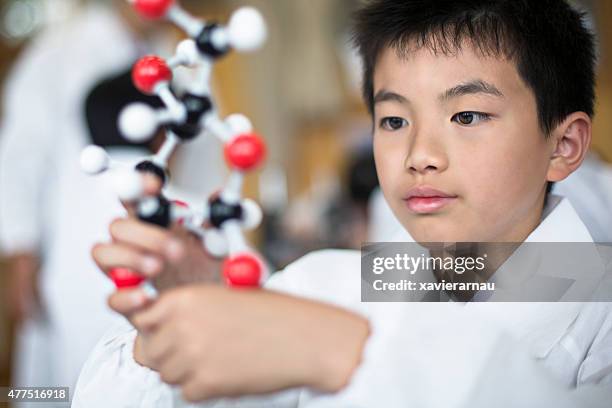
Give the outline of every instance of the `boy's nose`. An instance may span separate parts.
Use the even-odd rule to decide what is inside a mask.
[[[421,135],[414,138],[405,158],[404,165],[405,169],[412,173],[432,173],[445,171],[448,166],[448,160],[443,148],[439,145],[439,141],[436,141],[434,137]]]

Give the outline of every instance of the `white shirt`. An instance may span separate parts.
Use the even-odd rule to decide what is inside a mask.
[[[264,397],[211,401],[193,406],[218,408],[275,407],[283,408],[370,407],[524,407],[609,407],[612,400],[612,307],[607,303],[361,303],[360,253],[356,251],[327,250],[310,253],[273,276],[266,288],[331,303],[368,317],[372,332],[364,349],[362,361],[347,387],[335,394],[322,394],[306,389],[291,390]],[[132,356],[135,329],[125,325],[110,333],[99,343],[82,372],[77,387],[73,407],[176,407],[189,406],[178,399],[175,391],[161,382],[157,373],[135,363]],[[552,199],[542,222],[526,240],[535,242],[592,242],[590,235],[568,201]]]

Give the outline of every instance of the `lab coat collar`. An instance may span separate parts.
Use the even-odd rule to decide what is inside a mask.
[[[597,288],[606,272],[601,256],[589,232],[568,200],[558,196],[550,196],[540,224],[515,251],[490,279],[501,289],[493,295],[499,301],[505,297],[514,300],[535,298],[551,301],[583,301],[589,299]]]
[[[543,211],[542,220],[536,229],[526,238],[525,242],[593,242],[593,238],[573,207],[569,200],[560,196],[552,194],[548,196],[547,204]]]
[[[568,302],[526,303],[476,303],[465,304],[468,309],[504,318],[498,321],[506,330],[527,343],[534,356],[540,358],[545,358],[567,331],[577,317],[582,307],[582,303]],[[524,242],[594,242],[586,227],[568,200],[562,197],[550,194],[543,212],[541,222]],[[415,242],[407,231],[403,230],[397,232],[393,237],[395,242]],[[577,269],[575,279],[584,279],[586,274],[582,275]]]
[[[503,326],[516,336],[526,341],[535,357],[544,359],[566,333],[576,319],[583,307],[583,303],[573,302],[547,302],[545,303],[497,303],[480,306],[488,308],[503,308]],[[539,225],[527,238],[525,242],[543,242],[594,243],[591,235],[569,201],[562,197],[550,194]],[[576,286],[589,286],[593,282],[598,281],[604,271],[598,267],[581,268],[565,268],[563,278],[574,280]],[[544,273],[543,277],[550,279],[555,279],[553,268],[541,266],[546,263],[546,259],[533,260],[526,256],[521,262],[530,264],[529,268],[535,268],[532,274],[537,275]],[[588,256],[591,261],[596,262],[596,255]],[[590,249],[586,247],[581,247],[586,251]],[[479,306],[471,303],[470,307]]]

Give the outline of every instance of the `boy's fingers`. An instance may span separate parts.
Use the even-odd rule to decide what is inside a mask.
[[[132,318],[133,325],[139,330],[145,332],[149,331],[158,325],[165,317],[169,313],[168,296],[162,296],[156,300],[156,301],[150,308],[135,314]]]
[[[166,359],[159,367],[157,371],[159,372],[163,382],[172,385],[179,385],[186,381],[192,369],[193,363],[190,361],[185,361],[184,355],[176,355],[176,354]]]
[[[181,242],[173,238],[170,232],[157,226],[148,224],[134,219],[120,219],[114,221],[110,227],[110,231],[112,238],[116,241],[134,246],[143,250],[164,256],[171,260],[177,260],[183,255],[183,246]]]
[[[148,332],[139,325],[138,321],[134,316],[134,326],[142,333],[146,333],[147,338],[146,343],[146,349],[147,355],[153,362],[157,366],[161,365],[176,347],[177,341],[177,337],[174,329],[169,325],[164,326],[153,332]]]
[[[108,273],[112,268],[121,267],[132,269],[147,276],[153,276],[161,272],[163,268],[163,261],[154,255],[144,254],[132,247],[117,243],[110,244],[98,244],[93,247],[92,252],[92,256],[97,265],[103,270]]]
[[[128,317],[144,307],[148,303],[149,299],[142,289],[138,288],[133,289],[122,289],[117,291],[110,296],[108,300],[108,305],[115,311]]]

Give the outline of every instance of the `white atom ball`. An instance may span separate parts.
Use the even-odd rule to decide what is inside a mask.
[[[129,105],[123,109],[119,117],[118,125],[121,133],[126,139],[132,142],[138,143],[146,141],[152,137],[158,126],[157,116],[155,110],[145,103],[137,102]]]
[[[225,256],[228,252],[228,244],[223,234],[219,231],[215,229],[209,229],[205,231],[204,238],[204,243],[207,250],[213,257],[221,257]]]
[[[244,7],[235,11],[232,15],[227,26],[229,41],[231,46],[238,51],[252,51],[257,49],[262,46],[266,39],[267,35],[267,30],[265,22],[259,11],[252,7]]]
[[[104,149],[98,146],[94,145],[90,145],[83,149],[80,155],[80,165],[82,170],[87,173],[92,175],[100,173],[108,169],[109,165],[109,157]]]
[[[113,181],[114,189],[120,200],[125,201],[134,201],[143,195],[143,185],[141,176],[137,171],[130,169],[124,169],[122,170],[117,170],[114,175]]]
[[[243,114],[236,113],[228,116],[225,120],[227,124],[230,128],[235,134],[239,134],[250,133],[253,129],[251,121]]]
[[[177,55],[186,65],[190,67],[194,66],[198,63],[199,59],[199,52],[196,45],[195,41],[191,39],[187,39],[180,42],[177,47],[176,51]]]
[[[241,203],[243,214],[242,226],[248,230],[256,228],[260,223],[263,216],[262,211],[258,204],[254,201],[250,199],[244,199]]]

